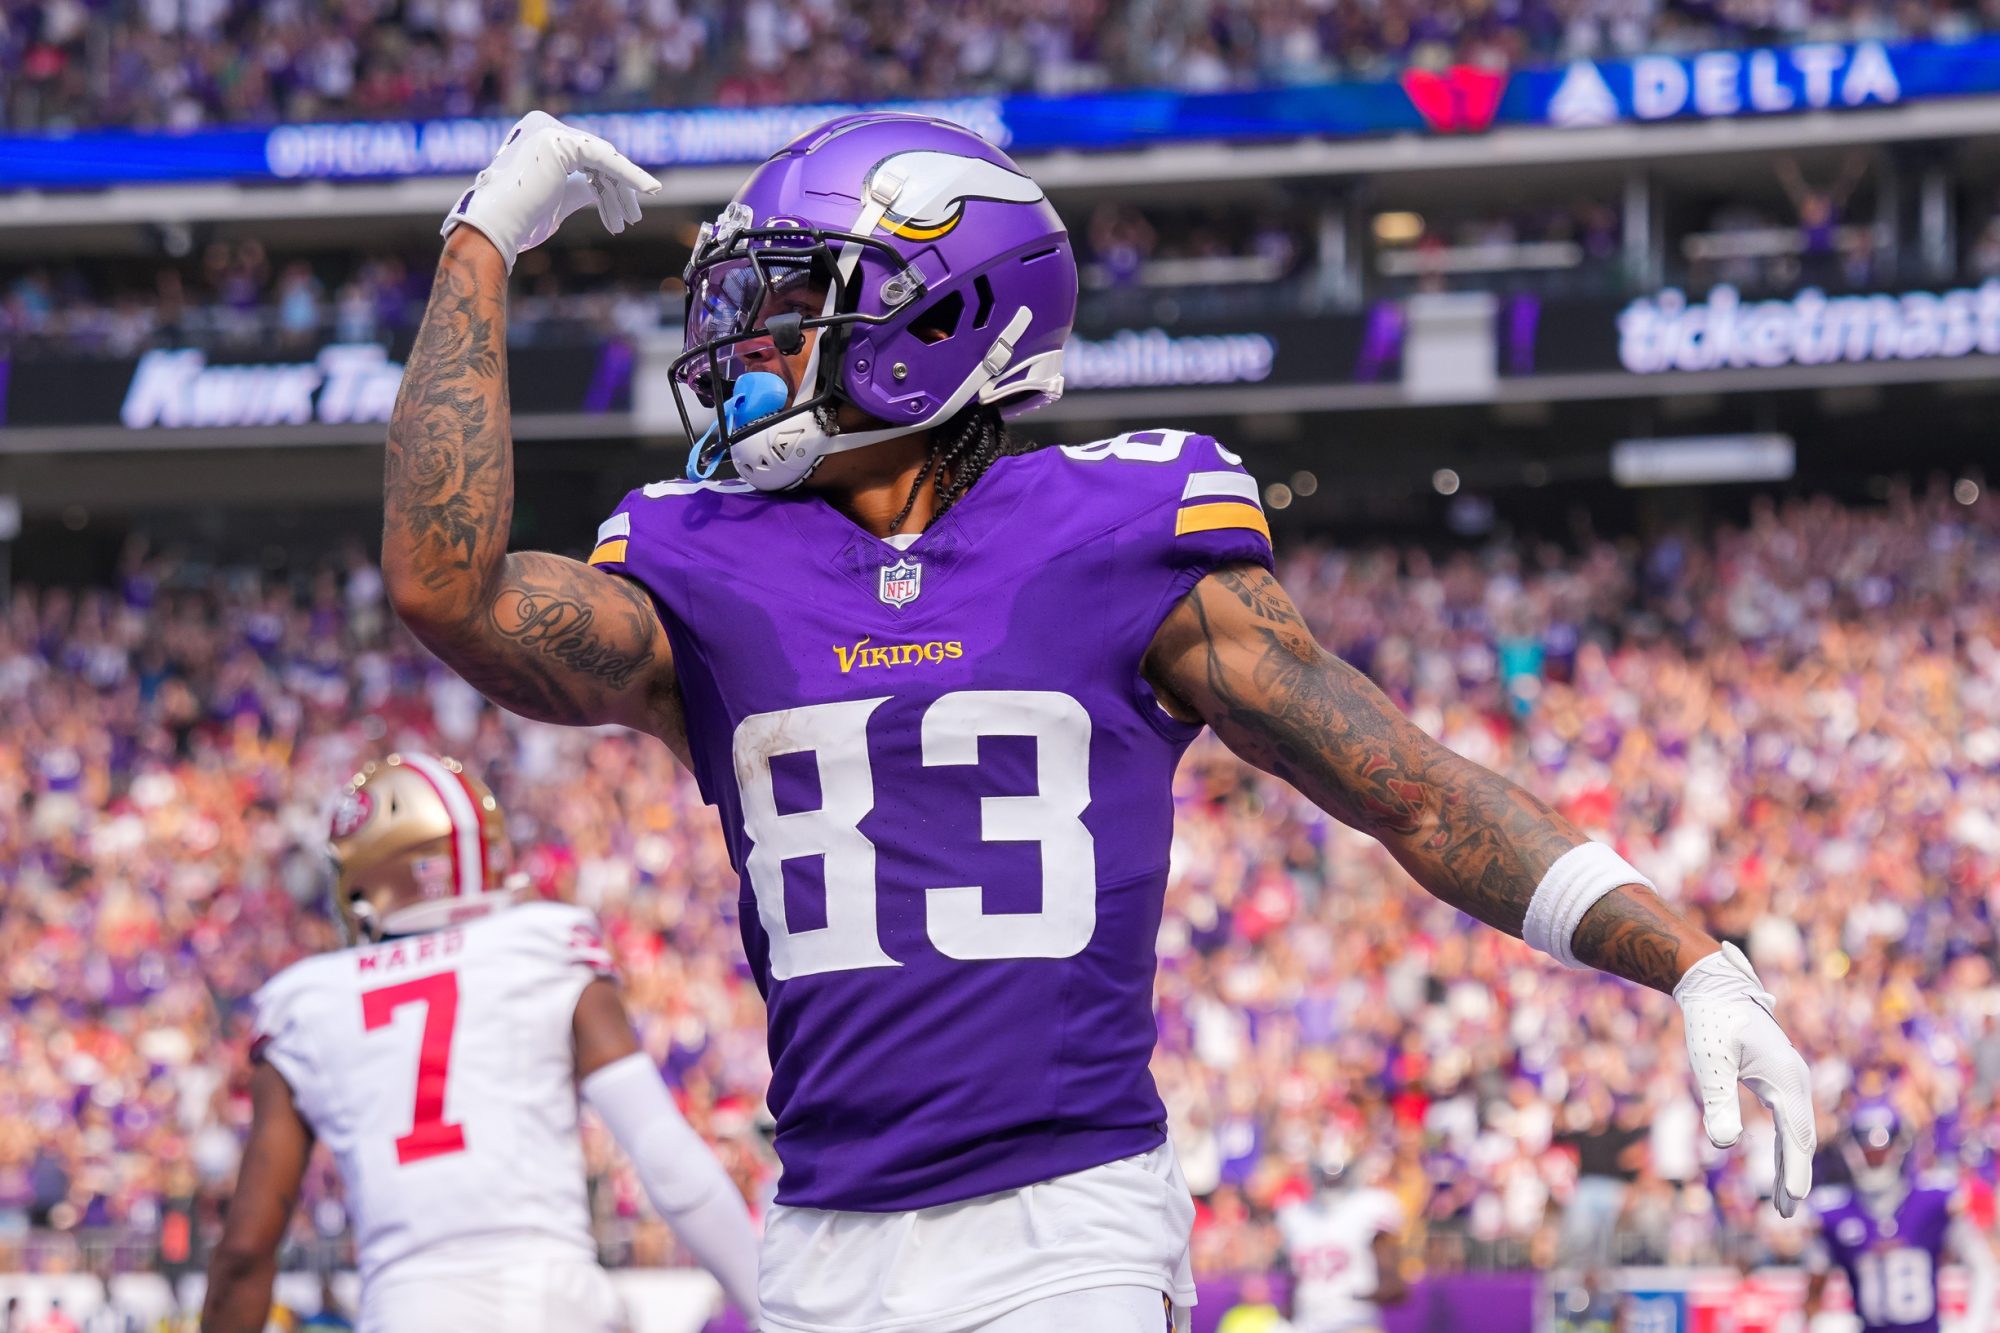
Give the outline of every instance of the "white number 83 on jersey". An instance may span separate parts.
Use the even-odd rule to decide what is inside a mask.
[[[874,773],[867,742],[867,723],[888,696],[782,710],[749,716],[738,725],[731,744],[746,833],[754,844],[746,863],[769,948],[770,972],[777,981],[809,974],[901,965],[881,948],[877,922],[876,847],[858,827],[875,806]],[[1034,913],[988,913],[982,885],[938,886],[926,890],[926,931],[935,948],[948,957],[962,960],[1071,957],[1088,945],[1096,926],[1095,840],[1080,818],[1089,803],[1090,716],[1079,701],[1063,693],[1043,691],[963,691],[942,695],[926,709],[920,731],[925,768],[976,764],[982,736],[1029,737],[1036,742],[1037,785],[1033,794],[982,797],[982,837],[985,841],[1039,843],[1043,905]],[[823,857],[826,925],[793,932],[786,921],[783,866],[788,859]],[[822,794],[819,808],[781,813],[777,807],[770,761],[781,754],[812,753]]]

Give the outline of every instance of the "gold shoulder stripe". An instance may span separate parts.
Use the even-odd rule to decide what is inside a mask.
[[[625,561],[627,553],[628,543],[626,539],[621,538],[601,543],[595,548],[588,560],[591,565]]]
[[[1245,529],[1257,532],[1269,542],[1270,533],[1267,521],[1260,509],[1244,504],[1228,502],[1184,506],[1178,511],[1175,536],[1225,529]]]

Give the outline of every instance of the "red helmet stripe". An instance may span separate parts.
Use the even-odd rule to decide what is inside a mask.
[[[477,856],[476,863],[478,892],[483,892],[491,881],[490,850],[485,833],[484,822],[480,815],[480,797],[461,768],[457,771],[447,770],[464,792],[471,806]]]
[[[453,879],[460,897],[475,897],[484,892],[482,840],[475,806],[466,789],[444,765],[430,756],[411,754],[403,756],[403,762],[431,786],[445,807],[452,826],[451,852]]]

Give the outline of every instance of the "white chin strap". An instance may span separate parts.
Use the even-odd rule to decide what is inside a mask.
[[[789,490],[803,482],[823,458],[909,435],[950,419],[977,395],[982,399],[1011,363],[1014,350],[1032,322],[1032,312],[1025,306],[1018,308],[969,375],[936,411],[909,423],[856,432],[827,433],[814,413],[795,410],[819,391],[820,353],[825,331],[816,339],[790,407],[795,414],[749,435],[731,447],[731,458],[739,476],[762,492]],[[851,233],[867,237],[894,205],[904,183],[901,177],[885,170],[869,183],[869,192]],[[821,317],[832,315],[837,295],[853,278],[863,246],[848,244],[837,261],[840,280],[829,288]],[[1060,393],[1059,351],[1052,374],[1056,393]],[[1047,355],[1032,358],[1038,374]]]
[[[826,432],[815,413],[798,412],[732,445],[731,456],[739,476],[763,492],[786,490],[803,482],[824,457],[906,436],[950,419],[1006,370],[1014,349],[1032,321],[1031,309],[1023,305],[998,335],[981,361],[937,410],[908,424],[835,434]],[[818,370],[819,344],[816,339],[794,408],[813,388]]]

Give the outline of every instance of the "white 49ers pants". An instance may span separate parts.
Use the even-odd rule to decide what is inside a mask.
[[[442,1333],[459,1330],[498,1333],[625,1333],[626,1323],[622,1302],[608,1276],[594,1263],[572,1260],[518,1263],[483,1273],[442,1275],[390,1274],[364,1288],[357,1333]]]

